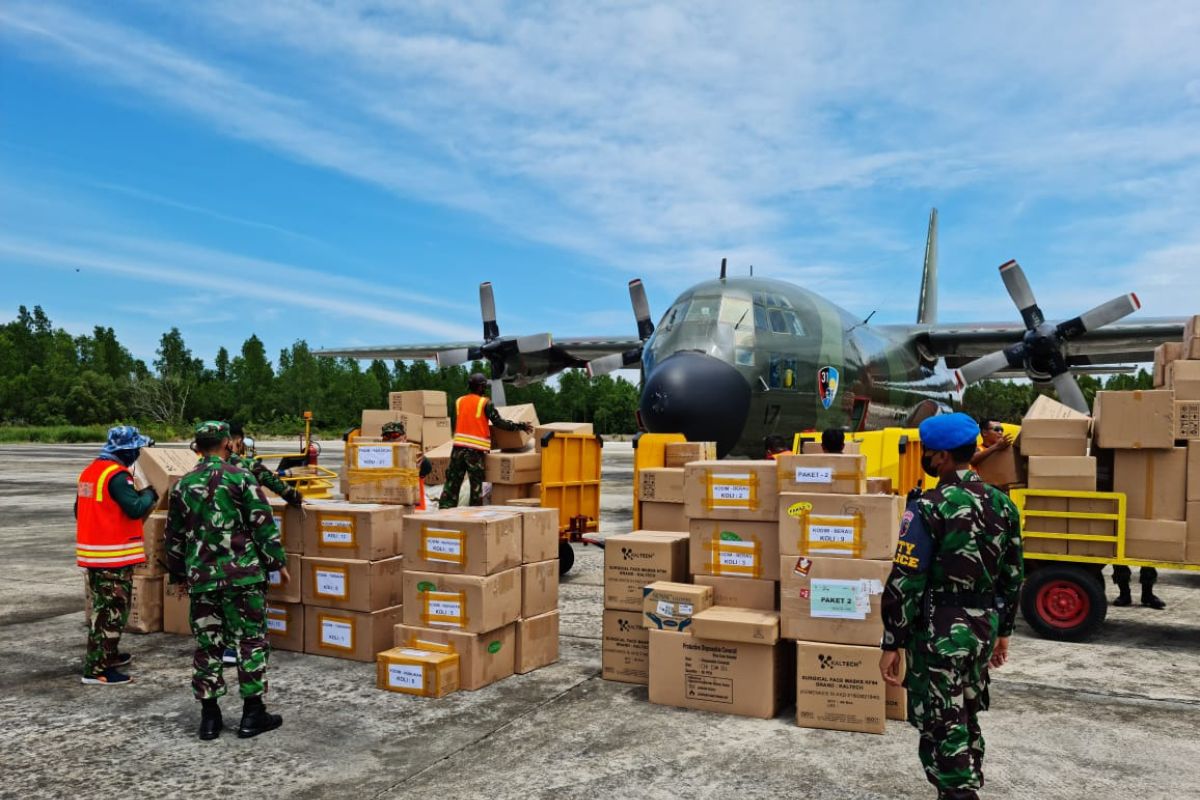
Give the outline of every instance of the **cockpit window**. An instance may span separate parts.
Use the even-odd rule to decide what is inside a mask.
[[[719,295],[710,297],[693,297],[686,314],[685,321],[690,322],[714,322],[718,319],[722,299]]]
[[[665,331],[669,331],[677,324],[683,321],[687,312],[689,301],[685,299],[671,307],[664,315],[658,327]]]
[[[792,336],[805,336],[804,328],[798,316],[786,299],[774,294],[757,293],[757,297],[770,301],[769,304],[755,304],[755,327],[761,331]]]

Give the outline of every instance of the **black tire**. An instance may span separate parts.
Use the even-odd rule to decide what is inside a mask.
[[[1032,570],[1027,577],[1021,593],[1021,612],[1027,623],[1043,638],[1074,642],[1086,640],[1100,627],[1106,617],[1108,603],[1102,580],[1094,571],[1085,566],[1051,563]]]
[[[570,543],[566,541],[560,541],[559,548],[559,557],[560,565],[559,572],[560,576],[568,573],[573,567],[575,560],[575,553]]]

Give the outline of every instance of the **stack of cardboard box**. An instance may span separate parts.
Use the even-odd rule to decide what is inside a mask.
[[[267,606],[266,610],[269,639],[273,647],[279,650],[304,652],[305,622],[303,599],[305,536],[305,516],[301,510],[290,506],[281,499],[268,494],[268,500],[287,558],[287,570],[291,580],[284,585],[279,571],[268,574]]]
[[[412,506],[420,502],[419,474],[420,448],[417,444],[385,441],[358,437],[345,445],[343,471],[341,477],[344,495],[350,503],[376,503]]]
[[[1091,418],[1045,396],[1039,396],[1031,406],[1022,421],[1021,433],[1018,441],[1019,457],[1024,460],[1028,488],[1034,490],[1097,491],[1097,460],[1089,454],[1088,442],[1091,429]],[[1111,533],[1102,521],[1096,521],[1034,516],[1030,524],[1033,530],[1050,533],[1087,534],[1103,535]],[[1023,543],[1027,552],[1036,553],[1088,555],[1095,554],[1096,548],[1105,548],[1105,544],[1090,542],[1068,542],[1027,537]],[[1104,502],[1078,498],[1054,498],[1030,497],[1027,510],[1060,512],[1073,511],[1107,512]]]
[[[664,445],[664,466],[660,468],[643,468],[638,477],[639,482],[635,496],[639,506],[639,527],[644,530],[665,531],[689,531],[689,522],[684,505],[685,466],[690,462],[716,459],[716,445],[712,442],[678,442]]]
[[[1200,563],[1200,316],[1193,316],[1186,322],[1182,342],[1162,344],[1156,351],[1155,367],[1156,385],[1174,391],[1174,436],[1176,447],[1187,447],[1186,486],[1185,492],[1186,508],[1186,532],[1185,561],[1194,564]]]
[[[517,452],[492,452],[485,455],[485,480],[491,483],[491,502],[495,505],[505,505],[511,500],[535,498],[540,495],[541,467],[541,453],[534,449],[530,448]]]

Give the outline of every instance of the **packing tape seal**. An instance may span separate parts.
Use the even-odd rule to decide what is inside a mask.
[[[709,566],[713,574],[719,576],[739,576],[759,579],[763,573],[762,545],[755,536],[748,540],[730,540],[722,539],[720,532],[716,530],[707,543],[709,554]]]
[[[445,592],[433,590],[421,593],[420,598],[422,611],[421,618],[425,627],[447,627],[457,629],[465,629],[469,623],[466,613],[466,597],[464,592]]]
[[[464,568],[467,558],[467,549],[466,532],[462,530],[432,527],[427,524],[422,524],[417,556],[425,561],[453,564]]]
[[[757,473],[715,474],[707,468],[704,472],[705,486],[703,505],[709,511],[716,509],[740,509],[755,511],[759,509],[759,483]]]
[[[354,466],[346,470],[347,483],[351,486],[363,486],[380,482],[395,480],[404,488],[417,488],[419,476],[417,469],[404,468],[361,469]]]
[[[801,531],[798,543],[802,552],[807,555],[846,555],[853,558],[861,558],[864,549],[863,536],[865,521],[862,511],[847,515],[816,515],[806,511],[797,516]],[[826,537],[813,539],[813,528],[826,528]],[[849,531],[848,541],[844,534]],[[840,538],[830,538],[831,534]]]

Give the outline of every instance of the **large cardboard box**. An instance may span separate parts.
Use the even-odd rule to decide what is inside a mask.
[[[557,422],[555,423],[544,423],[535,427],[534,434],[535,449],[540,452],[545,445],[548,434],[567,434],[594,435],[594,427],[592,423],[584,422]]]
[[[681,468],[692,462],[697,461],[713,460],[717,459],[716,442],[672,442],[664,445],[664,468]]]
[[[302,598],[305,605],[368,612],[401,604],[401,575],[403,571],[403,556],[375,561],[305,557],[302,558],[303,576],[301,583]]]
[[[360,437],[367,439],[379,439],[382,434],[382,428],[385,423],[392,422],[400,422],[404,424],[406,437],[410,443],[420,444],[423,433],[423,419],[421,415],[403,411],[389,410],[363,410],[360,429]]]
[[[1136,391],[1102,391],[1096,393],[1093,409],[1094,417],[1094,444],[1099,447],[1119,449],[1170,448],[1174,443],[1174,392],[1169,390]]]
[[[323,501],[307,504],[305,508],[303,554],[308,557],[371,560],[386,559],[399,554],[403,517],[412,510],[405,506]]]
[[[863,494],[866,490],[866,457],[860,454],[784,454],[777,458],[780,492],[852,494]]]
[[[1092,422],[1087,418],[1040,418],[1027,416],[1022,422],[1018,445],[1021,456],[1087,456],[1088,438]],[[1011,453],[1011,448],[992,455],[988,460],[990,461],[1001,453]]]
[[[298,508],[290,506],[281,498],[268,494],[267,499],[277,528],[280,534],[280,539],[285,551],[292,553],[303,554],[304,546],[304,526],[305,512]]]
[[[453,435],[453,430],[450,420],[444,417],[433,418],[427,417],[423,419],[421,448],[426,451],[431,450],[451,442]]]
[[[1089,419],[1087,414],[1078,411],[1045,395],[1038,395],[1025,414],[1025,419],[1058,419],[1062,420],[1069,419],[1085,420]]]
[[[603,679],[644,685],[648,684],[648,629],[644,626],[642,612],[616,609],[605,609],[603,613],[602,672]]]
[[[534,487],[538,485],[533,483],[525,484],[491,484],[490,505],[504,505],[513,500],[529,498],[535,496]]]
[[[743,642],[701,640],[687,634],[658,630],[650,630],[650,657],[649,701],[656,704],[768,719],[778,714],[784,692],[782,645],[751,644]]]
[[[1083,491],[1095,491],[1097,487],[1097,464],[1095,456],[1035,456],[1029,458],[1027,464],[1027,480],[1029,489]],[[1054,533],[1091,533],[1094,526],[1088,523],[1064,518],[1029,516],[1025,525],[1027,532]],[[1030,535],[1023,538],[1025,552],[1063,555],[1069,552],[1069,542],[1040,538]],[[1027,511],[1042,511],[1063,512],[1071,510],[1071,501],[1066,498],[1053,498],[1031,497],[1027,500]]]
[[[394,627],[394,645],[416,649],[435,650],[449,649],[460,657],[460,688],[469,691],[478,690],[514,674],[516,650],[516,624],[509,624],[495,630],[483,633],[474,633],[438,628],[428,628],[399,624]]]
[[[1200,441],[1189,441],[1187,447],[1188,455],[1186,493],[1188,502],[1200,501]]]
[[[425,458],[430,462],[431,470],[425,479],[426,485],[443,485],[453,449],[452,443],[448,442],[425,452]]]
[[[650,584],[643,589],[643,607],[644,623],[647,628],[680,631],[685,631],[690,627],[692,615],[713,605],[713,589],[707,586],[682,583],[660,581]]]
[[[767,610],[777,610],[779,606],[778,591],[778,582],[773,580],[763,580],[731,576],[696,575],[693,582],[698,585],[711,586],[714,592],[713,597],[714,605],[748,609]]]
[[[315,606],[306,605],[304,612],[304,653],[328,656],[363,662],[375,662],[376,654],[391,647],[394,626],[401,621],[401,606],[394,606],[369,612],[353,611]]]
[[[516,624],[516,647],[515,670],[517,674],[524,674],[556,662],[559,657],[559,635],[560,613],[557,609],[541,615],[518,620]]]
[[[606,537],[604,552],[604,608],[632,611],[641,614],[643,599],[643,587],[656,581],[668,581],[681,582],[686,579],[688,568],[688,535],[684,533],[645,531]]]
[[[779,507],[779,554],[829,556],[874,559],[890,559],[895,552],[900,520],[904,506],[902,498],[894,495],[866,495],[781,493]]]
[[[883,734],[886,726],[887,692],[879,670],[879,650],[875,647],[854,646],[799,641],[796,650],[797,725],[802,727]]]
[[[559,561],[555,559],[521,566],[522,582],[521,618],[529,618],[546,614],[558,608],[559,590]]]
[[[456,653],[400,647],[396,647],[378,653],[376,661],[377,667],[377,688],[420,697],[440,698],[458,690],[460,683],[460,658]]]
[[[1181,346],[1180,358],[1193,360],[1200,359],[1200,315],[1190,317],[1185,323]]]
[[[403,411],[423,417],[442,418],[448,417],[448,398],[446,392],[433,390],[414,390],[410,391],[389,392],[389,410]]]
[[[487,576],[441,574],[406,570],[403,577],[404,623],[411,626],[442,628],[478,633],[494,630],[514,622],[520,617],[521,603],[521,569],[516,568]]]
[[[1015,484],[1025,483],[1025,465],[1023,454],[1019,452],[1017,447],[1011,446],[993,452],[987,456],[979,463],[973,467],[984,482],[1003,489]],[[1086,455],[1086,439],[1083,439],[1083,452],[1067,454]]]
[[[155,512],[143,521],[143,534],[145,557],[145,561],[132,567],[134,576],[151,577],[162,577],[165,573],[165,525],[167,516],[166,512]]]
[[[692,618],[691,633],[696,639],[742,642],[757,644],[772,645],[779,641],[780,623],[780,616],[778,612],[721,606],[713,606],[696,613]]]
[[[306,608],[300,603],[280,603],[268,601],[266,609],[268,639],[272,648],[283,651],[304,652],[305,632],[304,618]]]
[[[413,505],[419,501],[418,471],[421,448],[416,444],[396,442],[379,442],[357,439],[345,445],[342,477],[348,500],[353,503],[373,503]]]
[[[197,455],[188,448],[156,447],[141,448],[139,457],[133,468],[134,485],[139,490],[151,485],[159,495],[159,500],[156,506],[156,510],[167,510],[170,491],[181,477],[196,467]]]
[[[892,562],[839,558],[781,556],[781,633],[784,638],[809,641],[878,646],[883,632],[881,609],[882,594],[891,570]]]
[[[191,635],[190,620],[190,595],[185,583],[172,584],[163,579],[163,624],[162,628],[164,633],[180,635]]]
[[[639,528],[664,531],[688,531],[690,520],[686,513],[686,507],[681,503],[674,503],[650,501],[643,501],[639,503],[640,513]]]
[[[1177,401],[1175,403],[1175,431],[1174,436],[1176,440],[1191,440],[1200,439],[1200,401]],[[1194,363],[1200,364],[1200,361]]]
[[[303,578],[302,557],[294,553],[288,553],[286,567],[290,580],[284,584],[280,571],[272,571],[268,573],[267,590],[266,595],[269,600],[281,603],[300,603],[302,599],[302,586]]]
[[[690,551],[690,571],[696,575],[734,576],[770,580],[778,580],[779,526],[777,521],[762,522],[729,520],[691,519],[689,525]]]
[[[1115,452],[1113,480],[1114,491],[1126,493],[1126,515],[1131,518],[1172,520],[1181,521],[1185,519],[1187,487],[1186,475],[1187,463],[1187,447],[1177,447],[1163,450],[1119,450]]]
[[[514,453],[488,453],[485,457],[485,479],[495,484],[526,484],[539,482],[541,478],[541,454],[533,451]]]
[[[639,472],[639,499],[643,501],[650,501],[683,504],[684,498],[685,468],[645,468]]]
[[[1167,365],[1177,360],[1181,357],[1183,346],[1182,342],[1167,342],[1155,347],[1153,376],[1155,388],[1166,387],[1166,369]]]
[[[1174,392],[1176,401],[1200,401],[1200,360],[1181,360],[1174,363],[1169,386]]]
[[[510,509],[454,508],[407,515],[403,522],[402,549],[408,556],[407,569],[430,572],[487,575],[513,568],[521,564],[522,517]]]
[[[691,461],[685,468],[685,512],[690,519],[700,518],[757,521],[773,521],[777,516],[778,486],[775,462],[769,460],[753,461]]]
[[[1181,562],[1185,561],[1188,532],[1188,525],[1186,521],[1126,519],[1126,558],[1173,562]]]
[[[821,440],[812,440],[810,441],[802,441],[800,453],[807,455],[817,455],[825,453]],[[844,443],[844,448],[841,454],[857,454],[861,452],[860,443],[856,441],[846,440]]]
[[[526,449],[532,441],[532,434],[521,430],[511,431],[506,431],[493,426],[491,430],[492,446],[497,449],[519,451]],[[519,423],[528,422],[536,428],[539,422],[535,408],[532,404],[522,404],[504,407],[497,407],[500,417],[506,420]]]
[[[1196,502],[1188,502],[1185,541],[1185,561],[1190,564],[1200,564],[1200,501]]]
[[[516,514],[520,518],[521,544],[521,564],[535,563],[557,558],[559,550],[559,511],[555,508],[543,508],[535,506],[521,506],[511,505],[497,506],[491,505],[468,509],[460,508],[456,511],[482,513],[490,511],[499,511]]]

